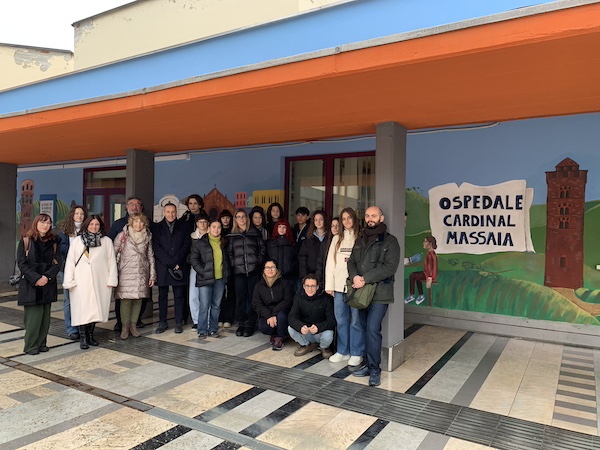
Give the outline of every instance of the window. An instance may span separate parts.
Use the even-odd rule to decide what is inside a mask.
[[[323,208],[330,217],[336,217],[344,207],[351,207],[355,209],[359,217],[363,217],[365,211],[368,206],[375,203],[375,152],[363,152],[361,153],[320,155],[304,157],[286,158],[286,196],[285,209],[291,222],[295,222],[294,211],[301,206],[306,206],[312,213],[316,210]]]

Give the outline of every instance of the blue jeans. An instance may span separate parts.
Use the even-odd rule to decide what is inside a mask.
[[[333,340],[334,335],[333,330],[326,330],[319,333],[315,334],[308,333],[305,335],[297,331],[290,326],[288,328],[288,332],[290,336],[295,341],[302,346],[310,345],[308,344],[313,343],[318,343],[320,349],[325,349],[329,348]]]
[[[205,334],[218,331],[218,321],[220,313],[220,306],[225,287],[224,279],[220,279],[215,281],[213,285],[198,287],[199,295],[199,309],[197,317],[198,330],[198,334]]]
[[[334,311],[337,324],[337,352],[343,355],[359,356],[363,356],[365,352],[365,325],[364,320],[359,313],[358,309],[349,307],[346,302],[346,294],[336,291],[334,294]]]
[[[190,314],[194,324],[198,323],[197,321],[199,309],[199,289],[196,285],[196,272],[192,267],[190,270],[189,297],[189,302]]]
[[[79,333],[79,327],[71,326],[71,315],[70,298],[70,294],[68,289],[63,289],[64,298],[63,305],[64,319],[66,331],[68,335]],[[62,280],[62,274],[61,277]]]
[[[366,324],[366,347],[367,363],[370,374],[376,373],[377,374],[381,373],[381,367],[380,369],[381,360],[382,342],[381,325],[388,308],[388,304],[383,304],[371,303],[367,309],[360,310],[360,314]]]

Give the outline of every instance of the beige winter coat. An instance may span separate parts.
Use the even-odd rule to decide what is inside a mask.
[[[353,232],[344,229],[343,234],[343,239],[337,252],[335,251],[340,235],[335,235],[332,239],[327,257],[325,272],[325,290],[346,293],[346,281],[348,277],[347,262],[351,255],[356,237]]]
[[[115,291],[115,298],[122,299],[133,299],[150,298],[149,280],[156,281],[157,275],[156,275],[154,254],[152,246],[151,232],[146,228],[146,238],[140,243],[136,244],[128,232],[128,225],[115,237],[114,244],[115,255],[117,255],[121,246],[122,248],[118,265],[118,285]],[[122,246],[123,235],[126,237]]]

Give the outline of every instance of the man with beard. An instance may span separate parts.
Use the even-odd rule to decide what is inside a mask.
[[[394,286],[394,276],[400,262],[400,249],[397,239],[387,231],[382,210],[376,206],[371,206],[366,210],[365,217],[366,227],[361,233],[355,242],[352,252],[347,264],[348,272],[353,288],[358,289],[363,287],[368,283],[377,283],[373,299],[369,306],[365,309],[360,310],[360,321],[365,330],[365,341],[367,364],[358,371],[353,372],[354,376],[363,377],[369,375],[369,386],[376,386],[380,385],[382,340],[381,325],[389,304],[394,302],[393,292]]]

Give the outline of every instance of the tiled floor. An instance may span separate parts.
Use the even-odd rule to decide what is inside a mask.
[[[76,343],[66,339],[60,302],[54,305],[48,353],[32,356],[22,355],[22,312],[13,296],[0,296],[0,449],[131,449],[275,449],[421,449],[600,449],[596,392],[600,379],[600,351],[412,324],[406,327],[406,362],[392,373],[383,372],[381,387],[369,388],[364,378],[353,377],[343,363],[331,364],[315,352],[301,357],[292,356],[295,346],[289,340],[281,352],[272,351],[265,336],[235,337],[234,329],[222,330],[221,337],[198,342],[189,325],[182,334],[174,334],[172,328],[157,336],[150,325],[142,329],[143,337],[122,342],[112,330],[113,322],[97,326],[100,346],[83,352]]]

